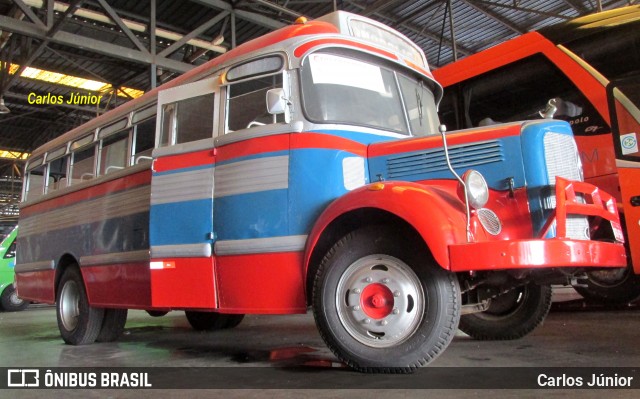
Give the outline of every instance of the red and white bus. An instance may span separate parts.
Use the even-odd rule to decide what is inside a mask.
[[[180,77],[35,149],[26,166],[16,269],[19,296],[56,305],[59,330],[64,341],[74,345],[117,340],[123,330],[128,309],[144,309],[154,314],[183,309],[194,329],[234,328],[245,314],[295,314],[312,308],[319,330],[329,348],[347,365],[362,371],[409,372],[435,359],[448,345],[458,328],[479,339],[513,339],[527,334],[543,321],[550,307],[550,283],[568,280],[591,268],[622,268],[627,262],[614,198],[582,180],[577,148],[568,122],[541,120],[445,134],[435,111],[443,90],[433,78],[422,50],[402,35],[376,21],[339,11],[314,21],[302,20],[242,45]]]
[[[640,6],[631,6],[583,17],[529,33],[435,70],[434,75],[446,90],[439,110],[442,122],[452,129],[459,129],[534,118],[551,117],[568,121],[574,131],[584,171],[585,180],[601,187],[614,195],[618,201],[630,250],[630,266],[625,270],[592,272],[579,281],[575,288],[587,298],[610,304],[623,304],[640,297],[640,157],[637,141],[640,119],[640,85]]]

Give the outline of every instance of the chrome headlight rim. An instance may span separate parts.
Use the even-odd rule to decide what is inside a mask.
[[[481,173],[473,169],[469,169],[463,174],[462,179],[464,182],[467,199],[470,207],[477,209],[483,208],[488,201],[489,197],[489,189],[485,179]]]

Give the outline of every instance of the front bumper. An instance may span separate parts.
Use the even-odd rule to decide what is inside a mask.
[[[452,271],[490,270],[536,268],[581,267],[627,267],[627,259],[623,243],[624,239],[615,200],[612,196],[587,183],[570,181],[557,176],[556,181],[556,209],[547,222],[539,238],[496,241],[473,242],[449,245],[450,267]],[[566,236],[566,224],[568,215],[581,215],[603,219],[609,222],[616,242],[609,242],[571,239]],[[552,226],[556,226],[556,238],[543,239]]]
[[[624,245],[620,243],[612,243],[595,241],[560,239],[541,239],[486,242],[451,245],[449,249],[451,271],[469,271],[532,268],[579,267],[625,267],[627,263]]]

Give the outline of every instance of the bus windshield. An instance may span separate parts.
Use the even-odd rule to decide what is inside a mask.
[[[301,70],[302,82],[303,104],[305,115],[314,123],[343,123],[386,130],[406,135],[421,136],[437,133],[439,124],[433,92],[425,81],[405,75],[398,71],[351,57],[326,53],[315,53],[310,55]]]

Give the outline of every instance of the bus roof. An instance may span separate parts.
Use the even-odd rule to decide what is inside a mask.
[[[146,93],[142,96],[126,103],[81,125],[43,145],[32,152],[30,159],[35,159],[48,151],[57,149],[74,139],[93,132],[98,128],[124,117],[133,111],[147,106],[155,102],[159,91],[174,87],[210,76],[227,67],[251,57],[260,55],[260,51],[273,51],[269,47],[293,38],[303,38],[313,35],[344,35],[352,37],[354,42],[361,41],[386,49],[400,63],[428,77],[441,97],[442,88],[433,79],[423,51],[406,37],[400,33],[380,23],[359,15],[341,11],[337,11],[308,22],[304,18],[300,18],[293,24],[271,32],[242,44],[231,50]]]
[[[550,40],[557,44],[566,44],[605,31],[610,31],[613,27],[631,24],[640,25],[640,5],[618,8],[577,18],[540,29],[539,32]]]

